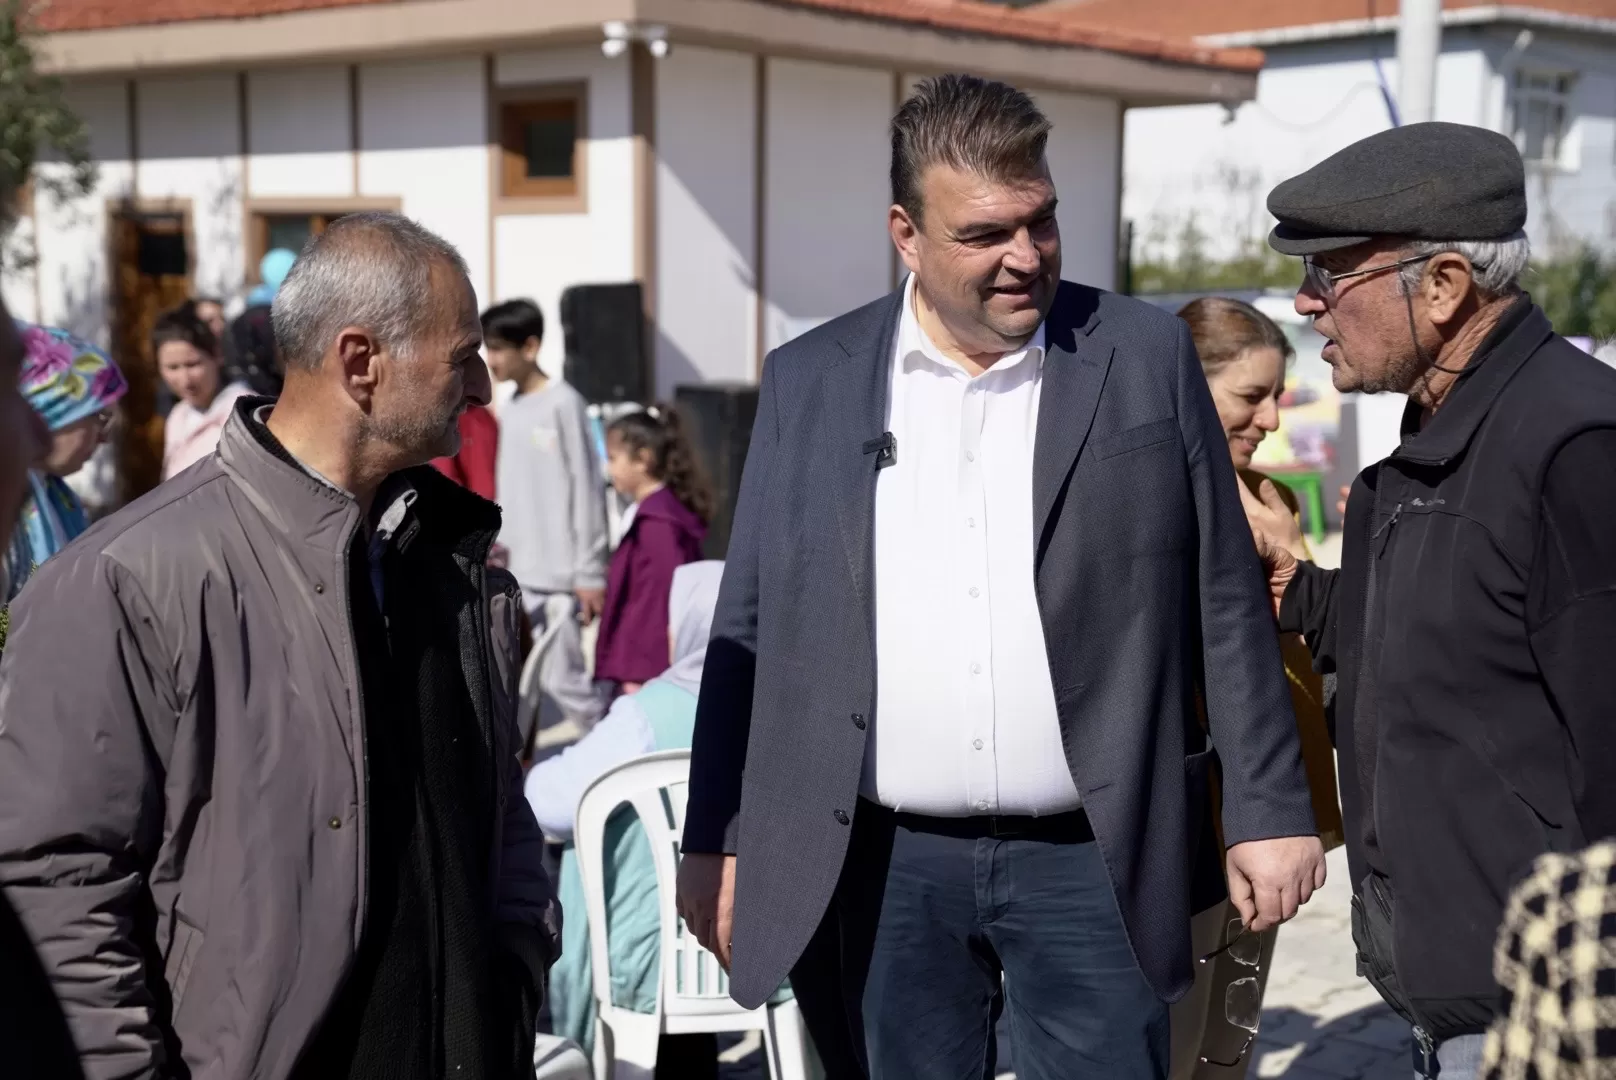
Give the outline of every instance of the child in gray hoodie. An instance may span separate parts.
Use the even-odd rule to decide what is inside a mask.
[[[501,409],[496,486],[504,517],[499,542],[508,551],[508,567],[520,583],[536,641],[552,626],[556,632],[538,671],[541,688],[563,715],[586,731],[600,718],[604,704],[588,673],[582,648],[581,627],[598,617],[603,605],[608,553],[605,490],[589,434],[586,404],[581,395],[562,379],[550,379],[537,365],[545,318],[535,303],[520,299],[494,305],[481,318],[489,365],[495,379],[515,381],[518,395]]]

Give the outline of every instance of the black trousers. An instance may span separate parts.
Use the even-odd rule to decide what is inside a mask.
[[[1082,811],[1040,819],[979,818],[934,819],[898,814],[861,801],[839,884],[825,917],[791,976],[796,995],[829,1077],[885,1080],[991,1080],[997,1055],[995,1026],[1007,1014],[1018,1080],[1164,1080],[1168,1071],[1168,1013],[1137,967],[1097,845]]]

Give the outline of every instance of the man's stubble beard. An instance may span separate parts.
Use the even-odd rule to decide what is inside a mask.
[[[1411,394],[1417,389],[1422,379],[1429,375],[1429,366],[1417,354],[1399,357],[1374,378],[1364,380],[1359,389],[1363,393],[1394,393]]]
[[[409,464],[424,464],[436,458],[452,456],[459,451],[458,409],[449,414],[446,423],[438,417],[424,415],[404,417],[369,418],[365,435],[370,439],[380,441],[405,451],[412,460]]]

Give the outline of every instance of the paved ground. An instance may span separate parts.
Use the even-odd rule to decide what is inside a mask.
[[[1349,888],[1344,848],[1329,855],[1329,881],[1295,919],[1280,930],[1251,1076],[1297,1080],[1407,1080],[1413,1075],[1409,1029],[1355,973],[1349,921]]]

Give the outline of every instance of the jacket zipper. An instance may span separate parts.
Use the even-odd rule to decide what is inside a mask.
[[[1372,629],[1378,582],[1378,564],[1390,541],[1391,532],[1400,517],[1402,505],[1400,500],[1389,517],[1377,528],[1374,523],[1379,514],[1380,481],[1384,475],[1383,464],[1382,477],[1378,477],[1374,501],[1365,524],[1365,556],[1368,563],[1363,610],[1358,633],[1358,670],[1354,680],[1354,712],[1360,712],[1369,707],[1366,694],[1370,667],[1369,642]],[[1380,835],[1379,802],[1372,790],[1367,794],[1372,807],[1372,819],[1377,839]],[[1360,761],[1357,766],[1360,777],[1366,764],[1373,764]],[[1356,740],[1357,723],[1355,719],[1354,736]],[[1374,772],[1378,783],[1378,768]]]
[[[353,631],[353,617],[349,563],[356,528],[347,534],[336,575],[344,604],[344,631],[356,704],[356,730],[359,753],[359,767],[357,771],[356,830],[358,854],[355,950],[364,930],[368,906],[368,810],[369,762],[363,682],[360,673],[360,660]]]

